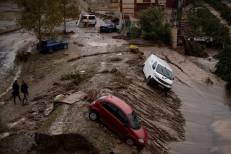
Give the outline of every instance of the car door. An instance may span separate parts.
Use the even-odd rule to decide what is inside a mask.
[[[121,137],[126,137],[126,136],[129,132],[129,123],[128,118],[124,112],[122,110],[118,109],[116,115],[115,115],[118,121],[116,122],[118,122],[117,127],[118,132]]]
[[[110,103],[108,103],[104,102],[103,104],[102,102],[102,107],[104,108],[105,112],[104,119],[104,123],[111,129],[119,135],[123,137],[128,133],[128,126],[129,128],[128,120],[125,114],[117,107]]]
[[[118,131],[117,130],[118,125],[117,120],[115,116],[115,115],[117,111],[119,109],[112,104],[108,102],[104,102],[106,101],[102,102],[101,103],[102,111],[100,116],[102,121],[103,121],[104,124],[112,130],[114,131]]]

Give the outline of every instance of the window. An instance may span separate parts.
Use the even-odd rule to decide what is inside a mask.
[[[118,109],[114,106],[110,104],[105,102],[105,103],[102,104],[103,107],[107,110],[114,115],[116,114],[117,110]]]
[[[150,3],[152,1],[150,0],[143,0],[144,3]]]
[[[153,70],[155,70],[157,63],[156,61],[152,66]]]
[[[141,127],[137,116],[135,112],[131,112],[133,113],[128,114],[128,117],[132,128],[136,130],[140,128]]]
[[[118,114],[117,118],[124,124],[128,125],[128,120],[126,116],[122,111],[118,109],[117,114],[118,112]]]
[[[89,16],[89,20],[94,20],[95,18],[95,16]]]
[[[128,124],[128,120],[125,114],[119,109],[113,105],[109,103],[105,102],[101,105],[105,108],[105,109],[114,115],[121,123],[129,125]]]
[[[87,19],[87,16],[82,16],[82,19]]]
[[[156,71],[167,78],[171,80],[173,80],[173,75],[171,71],[165,67],[159,64],[158,65]]]

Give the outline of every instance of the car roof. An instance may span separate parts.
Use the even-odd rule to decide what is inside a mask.
[[[169,69],[171,72],[172,70],[169,64],[165,61],[157,56],[153,54],[151,54],[150,57],[155,60],[156,60],[158,64],[160,64],[165,67]]]
[[[100,98],[100,100],[104,100],[109,102],[121,109],[125,114],[128,114],[132,112],[133,111],[132,109],[126,102],[115,96],[110,95],[108,96],[104,96]]]
[[[84,16],[88,16],[86,17],[92,16],[97,17],[94,15],[84,14],[86,15],[81,15]]]

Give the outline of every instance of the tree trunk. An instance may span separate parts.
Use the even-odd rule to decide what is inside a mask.
[[[63,0],[63,10],[64,24],[64,34],[66,34],[66,0]]]

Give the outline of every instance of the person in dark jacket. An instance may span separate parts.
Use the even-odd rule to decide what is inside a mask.
[[[16,97],[18,97],[21,103],[21,99],[19,90],[19,86],[17,82],[17,81],[16,79],[12,87],[12,95],[14,99],[14,104],[16,104]]]
[[[23,79],[21,87],[21,91],[23,94],[23,104],[24,106],[27,102],[28,104],[28,94],[29,96],[28,88],[29,88],[25,81]],[[25,101],[26,101],[26,102],[25,103]]]

